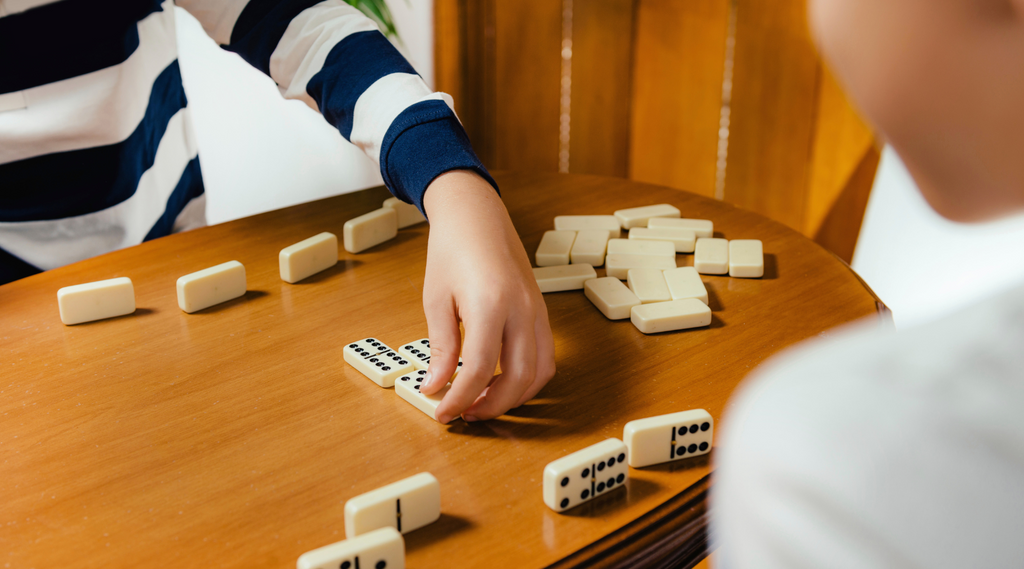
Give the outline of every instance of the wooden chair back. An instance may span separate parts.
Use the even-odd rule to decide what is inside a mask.
[[[859,117],[815,52],[806,21],[805,0],[435,0],[435,49],[437,88],[454,95],[457,111],[483,161],[489,168],[600,174],[660,184],[719,199],[768,216],[807,235],[850,262],[879,157],[872,131]]]

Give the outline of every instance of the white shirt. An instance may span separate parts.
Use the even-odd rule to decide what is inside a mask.
[[[1024,285],[938,322],[902,331],[880,329],[873,323],[855,325],[826,339],[807,342],[766,363],[738,390],[723,420],[712,493],[712,536],[719,568],[906,568],[1024,567]]]

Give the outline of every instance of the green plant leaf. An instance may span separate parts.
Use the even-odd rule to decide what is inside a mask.
[[[344,0],[349,4],[359,10],[377,23],[386,37],[393,37],[401,41],[401,39],[394,24],[394,20],[385,0]]]

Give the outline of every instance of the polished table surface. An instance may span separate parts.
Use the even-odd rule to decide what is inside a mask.
[[[382,187],[318,201],[144,243],[0,287],[0,563],[5,567],[293,567],[300,553],[343,539],[343,504],[349,498],[421,471],[431,471],[442,483],[442,519],[405,536],[408,567],[640,566],[692,562],[704,555],[705,504],[711,461],[708,456],[630,471],[628,486],[559,515],[541,502],[542,469],[549,461],[609,437],[618,437],[629,420],[694,408],[706,408],[718,421],[734,388],[758,363],[787,346],[863,316],[878,318],[878,302],[846,265],[807,239],[771,220],[704,197],[620,179],[554,174],[497,173],[505,202],[530,257],[559,214],[608,214],[625,207],[667,202],[678,206],[686,217],[712,219],[719,237],[762,239],[767,260],[763,280],[705,276],[714,318],[709,328],[644,336],[627,321],[608,322],[579,291],[545,294],[556,345],[558,373],[535,400],[493,421],[439,425],[394,394],[375,385],[343,362],[342,348],[352,340],[375,336],[393,347],[428,335],[421,303],[428,225],[401,230],[397,238],[356,256],[342,251],[337,266],[295,285],[279,280],[279,249],[325,230],[341,235],[344,221],[379,207],[388,194]],[[123,276],[134,281],[138,310],[129,316],[69,327],[59,320],[55,294],[60,287]],[[174,282],[181,276],[234,258],[246,266],[249,292],[242,298],[193,314],[178,309]],[[692,265],[692,255],[678,255],[679,266]]]

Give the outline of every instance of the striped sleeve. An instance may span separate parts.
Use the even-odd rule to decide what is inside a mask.
[[[431,181],[446,171],[461,169],[475,171],[497,189],[496,184],[474,152],[446,94],[433,92],[379,30],[374,22],[342,0],[181,0],[177,2],[198,17],[211,37],[275,80],[284,97],[302,101],[319,112],[349,140],[377,162],[385,182],[394,195],[422,209],[423,194]]]
[[[0,0],[0,110],[0,170],[0,283],[169,234],[187,221],[193,225],[204,221],[204,185],[176,52],[173,0],[111,0],[99,8],[93,0]],[[16,104],[4,106],[2,98]]]

